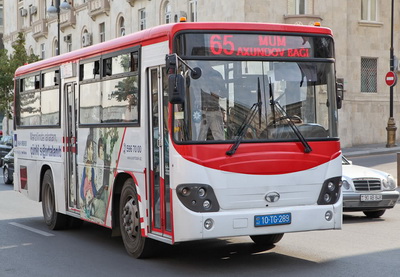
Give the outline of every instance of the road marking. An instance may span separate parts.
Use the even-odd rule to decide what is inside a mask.
[[[28,230],[35,233],[45,236],[49,237],[50,236],[54,236],[54,234],[53,234],[36,229],[25,225],[14,222],[10,222],[9,224],[10,224],[17,227],[27,230]]]

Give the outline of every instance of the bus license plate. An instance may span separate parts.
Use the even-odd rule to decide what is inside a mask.
[[[371,194],[367,194],[365,195],[361,195],[361,201],[363,202],[367,202],[382,201],[382,195],[375,195]]]
[[[256,227],[269,226],[280,225],[291,224],[291,213],[286,213],[282,214],[264,215],[256,215],[254,218],[254,226]]]

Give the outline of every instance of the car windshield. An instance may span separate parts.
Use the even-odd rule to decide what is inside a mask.
[[[342,157],[342,165],[351,165],[351,162],[348,160],[343,156]]]
[[[0,141],[0,144],[7,145],[12,145],[12,136],[3,136]]]
[[[337,136],[336,115],[333,111],[336,105],[333,91],[335,90],[334,69],[333,63],[325,62],[291,62],[257,61],[234,61],[190,60],[186,62],[193,68],[197,67],[201,69],[202,73],[199,79],[193,79],[186,68],[182,67],[182,71],[185,76],[185,104],[174,105],[174,137],[175,141],[208,142],[236,140],[238,136],[243,136],[243,141],[272,140],[299,140],[299,136],[290,128],[289,123],[296,126],[302,135],[307,139],[323,139]]]

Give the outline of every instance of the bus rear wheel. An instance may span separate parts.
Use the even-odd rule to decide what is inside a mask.
[[[275,244],[279,242],[282,238],[284,234],[285,233],[279,233],[279,234],[261,235],[250,236],[250,237],[253,241],[255,243],[259,245],[267,246]]]
[[[42,183],[42,208],[45,224],[52,230],[66,229],[68,222],[68,218],[66,215],[56,212],[55,203],[55,199],[54,184],[51,170],[47,170],[44,175]]]
[[[140,214],[139,207],[138,198],[134,183],[132,179],[127,179],[124,184],[121,192],[120,201],[119,213],[120,217],[119,219],[121,232],[124,245],[126,250],[128,254],[136,258],[145,258],[150,256],[152,252],[152,240],[142,236],[140,222]]]

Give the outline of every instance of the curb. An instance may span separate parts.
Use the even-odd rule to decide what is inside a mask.
[[[368,149],[370,148],[362,149],[360,148],[356,149],[352,149],[350,148],[346,149],[342,149],[342,152],[344,156],[349,157],[364,156],[369,155],[386,154],[391,153],[395,153],[400,152],[400,147],[395,147],[387,148],[381,147],[383,148],[378,148]]]

